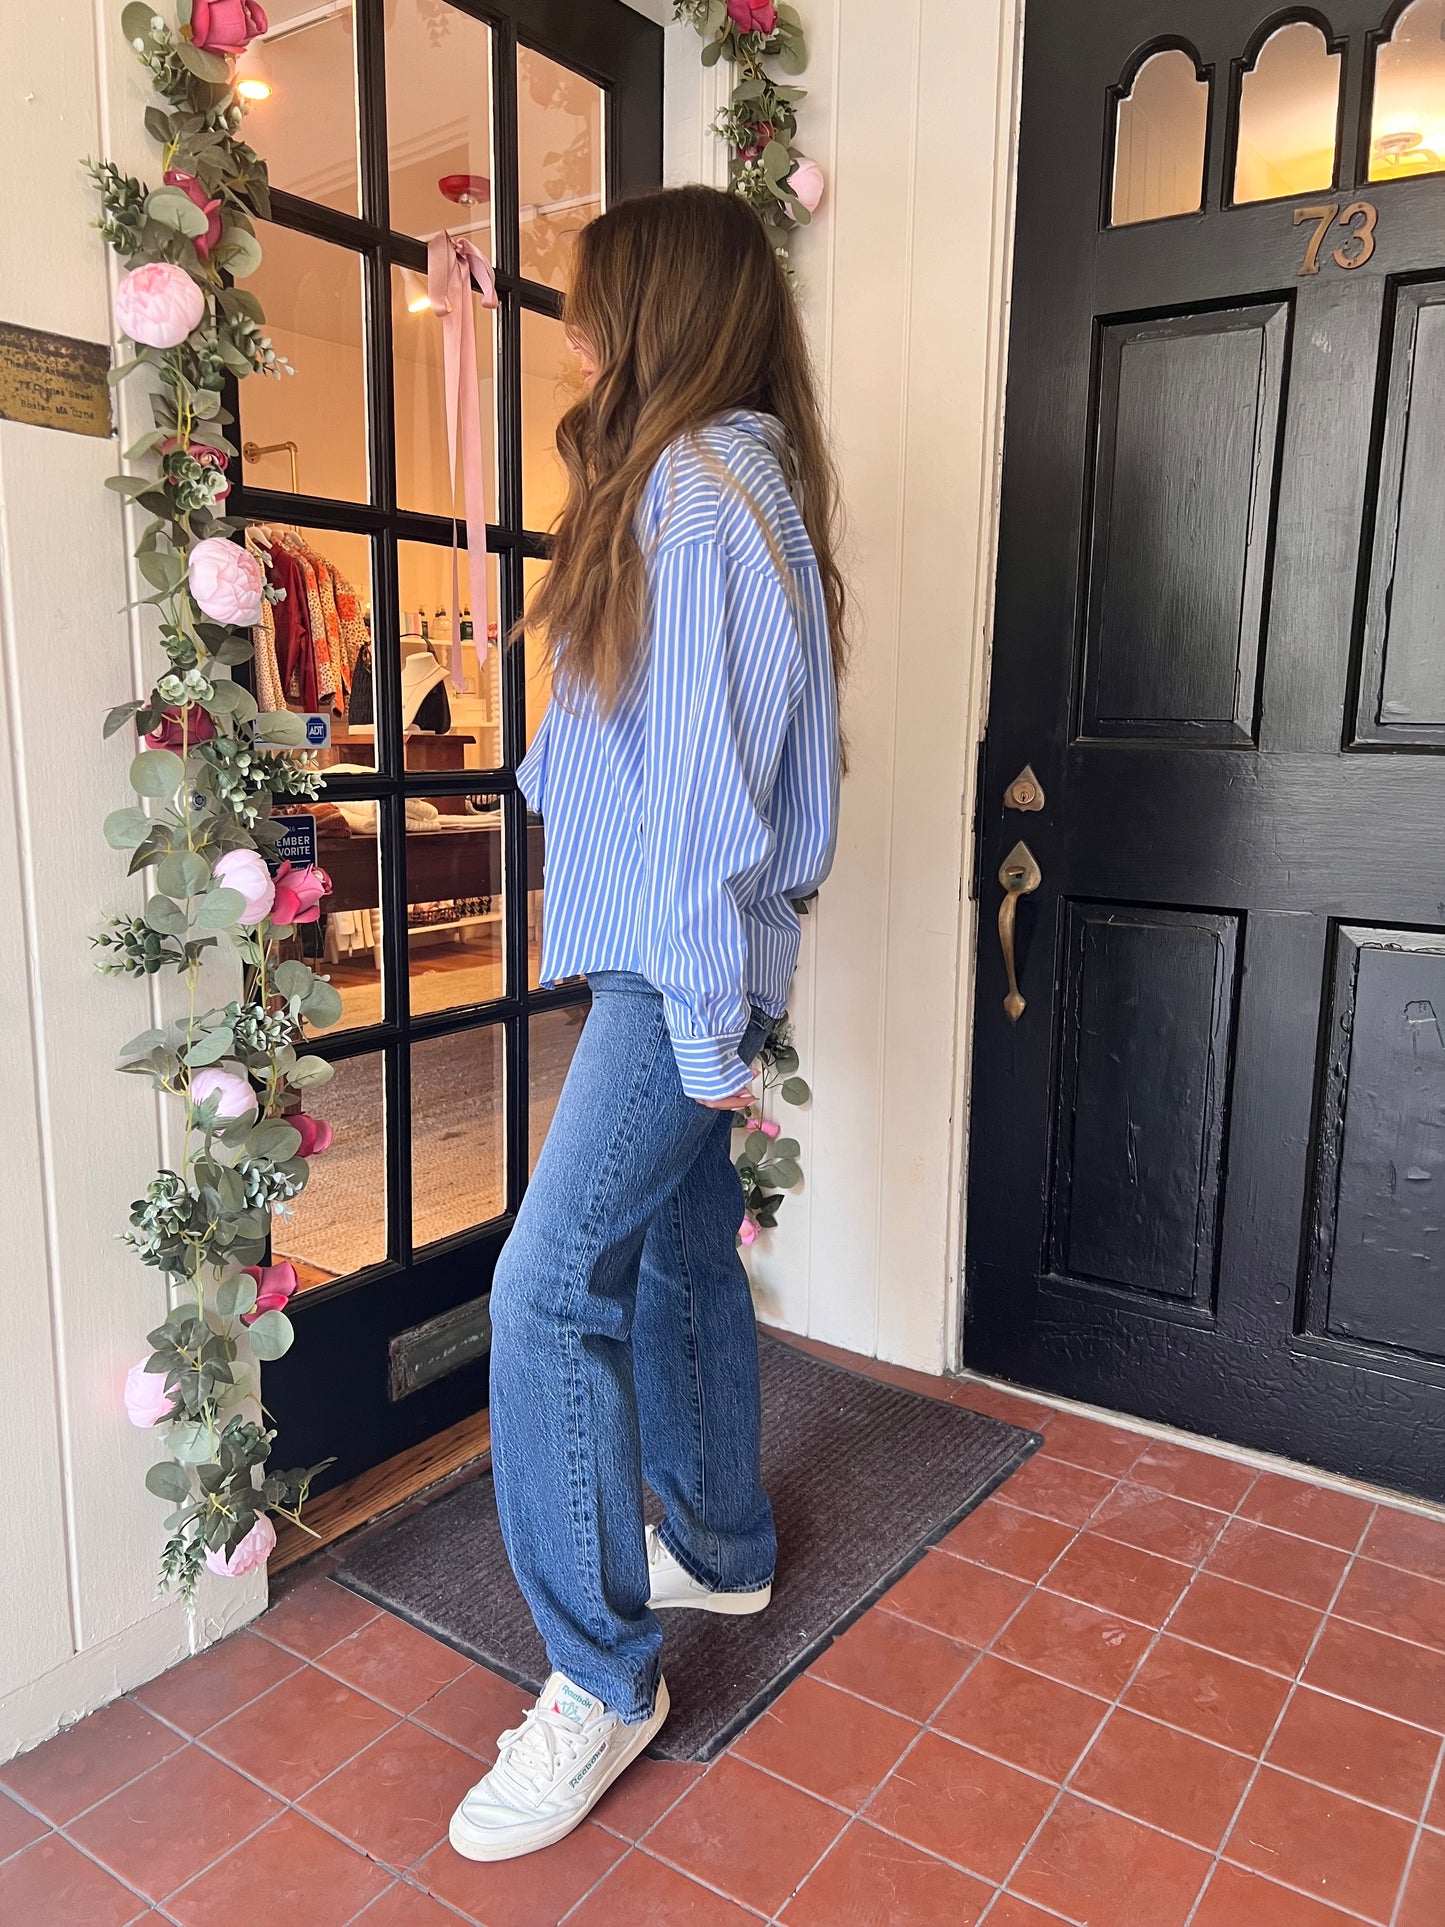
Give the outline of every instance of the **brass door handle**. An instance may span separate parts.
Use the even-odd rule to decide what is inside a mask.
[[[1016,1023],[1027,1006],[1018,989],[1015,956],[1015,917],[1019,897],[1037,890],[1042,880],[1042,873],[1037,862],[1025,843],[1019,840],[1005,858],[997,875],[1005,893],[999,908],[998,925],[1008,982],[1008,992],[1004,1000],[1004,1008],[1011,1022]]]

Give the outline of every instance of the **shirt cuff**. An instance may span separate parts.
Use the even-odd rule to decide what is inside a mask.
[[[751,1075],[738,1054],[744,1032],[730,1037],[681,1037],[672,1033],[671,1041],[684,1092],[694,1099],[710,1100],[737,1095],[751,1083]]]

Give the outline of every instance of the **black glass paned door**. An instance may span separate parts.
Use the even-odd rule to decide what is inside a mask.
[[[564,484],[552,434],[578,380],[559,317],[577,230],[616,198],[660,183],[662,32],[618,0],[277,0],[240,70],[254,101],[247,132],[270,168],[274,206],[252,287],[292,374],[240,386],[241,471],[231,507],[261,526],[292,606],[260,640],[253,674],[261,701],[326,717],[323,796],[296,827],[334,883],[319,924],[298,930],[300,950],[340,991],[344,1016],[313,1045],[336,1069],[313,1105],[335,1133],[301,1197],[273,1223],[273,1256],[297,1267],[296,1346],[266,1371],[266,1396],[288,1464],[335,1455],[331,1484],[383,1460],[486,1405],[487,1289],[586,1015],[585,985],[538,986],[545,899],[544,833],[517,789],[515,773],[548,697],[545,666],[502,644],[539,569]],[[488,546],[486,583],[469,578],[464,542],[453,631],[452,532],[442,325],[426,303],[427,241],[442,229],[467,236],[496,269],[497,310],[472,301]]]
[[[1445,1491],[1445,661],[1440,626],[1445,477],[1437,452],[1445,419],[1445,0],[1280,11],[1255,0],[1038,0],[1028,8],[994,660],[977,863],[980,908],[965,1354],[980,1369],[1442,1499]]]

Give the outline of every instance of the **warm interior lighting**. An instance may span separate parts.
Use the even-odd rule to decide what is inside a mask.
[[[407,310],[409,313],[416,314],[428,311],[430,307],[430,299],[425,282],[417,271],[402,267],[401,276]]]
[[[239,79],[236,84],[236,92],[244,99],[254,102],[264,101],[270,97],[273,91],[269,83],[259,76],[248,76]]]

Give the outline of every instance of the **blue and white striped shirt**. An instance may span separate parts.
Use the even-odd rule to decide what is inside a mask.
[[[636,670],[612,715],[603,718],[588,692],[553,698],[517,776],[546,830],[546,908],[541,972],[544,983],[593,970],[638,972],[659,990],[683,1086],[695,1099],[731,1096],[743,1086],[736,1053],[753,1003],[775,1016],[784,1009],[799,946],[798,918],[789,900],[812,893],[830,869],[835,841],[839,774],[838,717],[822,584],[811,544],[778,460],[782,426],[771,417],[736,410],[667,450],[647,483],[636,528],[648,578],[647,632]],[[788,573],[785,582],[757,516],[762,517]]]

